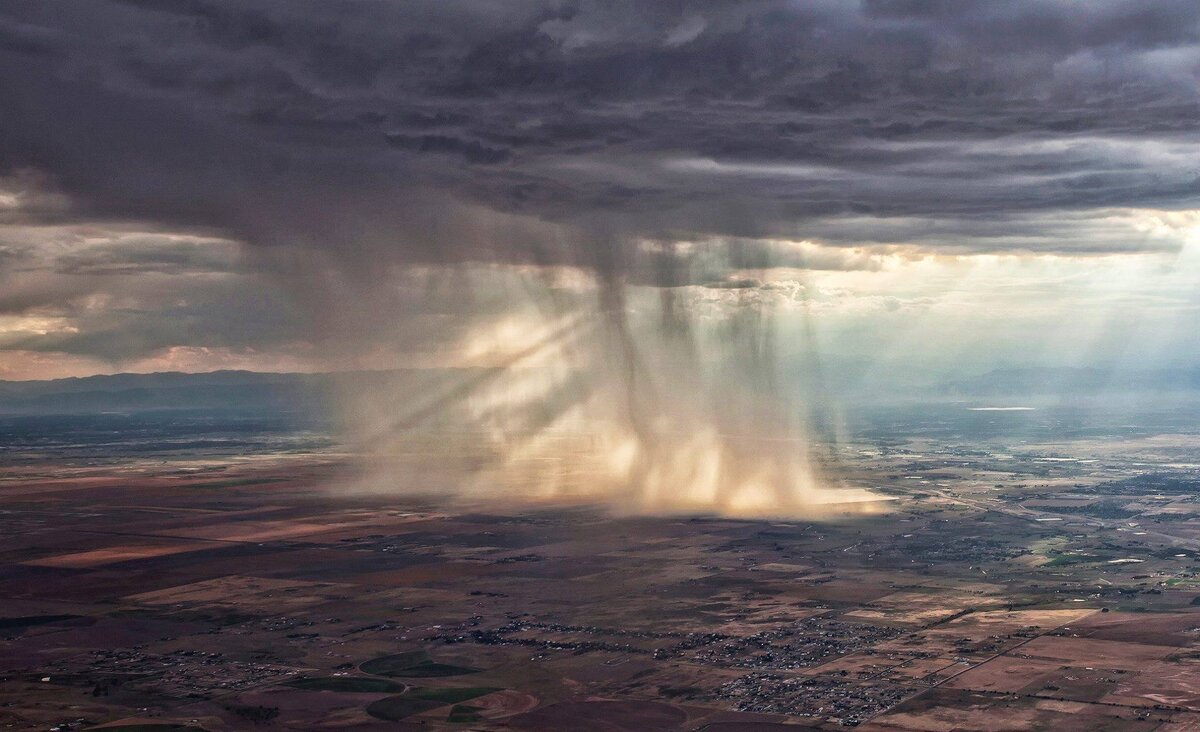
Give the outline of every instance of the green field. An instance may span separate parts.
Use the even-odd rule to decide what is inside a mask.
[[[408,678],[426,678],[445,677],[476,673],[479,669],[432,662],[423,651],[413,651],[373,659],[360,665],[360,669],[366,673],[382,676]]]
[[[397,721],[432,709],[473,699],[500,690],[492,687],[458,687],[460,688],[414,689],[405,694],[385,698],[371,703],[366,710],[371,716],[388,721]],[[459,705],[450,711],[451,722],[477,721],[476,708]]]
[[[311,678],[299,678],[289,681],[285,685],[293,688],[318,691],[326,691],[356,693],[398,693],[405,690],[405,685],[381,679],[361,677],[313,677]]]
[[[366,707],[367,713],[376,718],[388,721],[398,721],[419,713],[445,705],[439,702],[403,696],[393,696],[373,702]]]
[[[414,689],[408,696],[412,698],[416,698],[450,704],[455,704],[501,690],[493,687],[457,687],[455,688],[429,689]]]

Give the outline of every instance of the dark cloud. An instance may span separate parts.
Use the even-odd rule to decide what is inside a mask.
[[[504,148],[486,146],[475,140],[465,140],[450,136],[431,134],[417,136],[398,134],[388,134],[387,139],[390,144],[398,148],[424,153],[446,153],[460,155],[469,163],[492,164],[503,162],[511,157],[511,151]]]
[[[0,169],[41,171],[75,201],[82,215],[216,228],[256,244],[306,244],[409,261],[569,261],[586,264],[615,259],[595,250],[640,237],[783,236],[846,243],[900,242],[936,248],[1087,250],[1091,232],[1069,224],[1114,207],[1193,207],[1199,195],[1200,5],[1178,0],[1111,2],[783,2],[505,2],[438,0],[339,2],[306,0],[12,1],[0,9],[0,86],[6,100],[0,132]],[[430,205],[444,218],[490,210],[552,222],[552,235],[499,243],[484,223],[463,227],[426,221]],[[1020,235],[988,236],[991,221],[1013,227]],[[1141,243],[1105,241],[1096,250],[1140,249]]]
[[[116,242],[77,248],[58,258],[54,264],[56,271],[62,274],[79,275],[136,275],[140,274],[195,275],[225,274],[238,271],[239,263],[228,242],[164,239],[153,237],[129,237]]]

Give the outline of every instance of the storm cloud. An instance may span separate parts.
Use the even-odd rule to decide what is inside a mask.
[[[351,2],[167,0],[45,3],[17,0],[0,9],[0,88],[6,101],[0,131],[0,169],[38,171],[72,202],[76,215],[214,228],[252,244],[304,243],[412,262],[560,261],[591,266],[619,266],[621,254],[599,251],[637,238],[788,237],[844,246],[885,243],[969,251],[1139,251],[1147,241],[1092,236],[1087,222],[1118,208],[1194,208],[1199,193],[1200,9],[1194,2],[743,2]],[[492,235],[491,213],[532,219],[519,238]]]

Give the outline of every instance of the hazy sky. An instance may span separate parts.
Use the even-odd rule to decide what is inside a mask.
[[[478,363],[502,359],[548,315],[595,302],[637,313],[667,302],[701,322],[718,322],[743,308],[770,308],[780,333],[780,359],[812,352],[882,373],[902,369],[933,375],[1023,364],[1130,366],[1195,365],[1200,349],[1200,2],[935,0],[538,2],[518,0],[8,0],[0,5],[0,378],[43,378],[120,370],[323,369]],[[618,283],[627,294],[614,304],[604,283]]]

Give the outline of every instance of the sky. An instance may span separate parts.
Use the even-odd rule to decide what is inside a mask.
[[[245,369],[297,371],[526,364],[553,357],[596,371],[629,361],[658,378],[704,362],[704,388],[753,381],[744,370],[765,359],[780,373],[851,370],[869,380],[935,380],[1011,366],[1084,366],[1119,369],[1195,367],[1200,356],[1200,5],[1192,0],[831,1],[235,0],[6,0],[0,17],[0,379],[34,379],[128,371]],[[659,347],[682,331],[691,345],[672,354]]]

